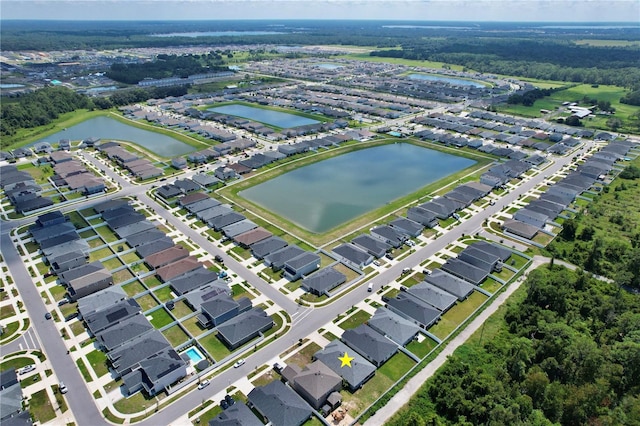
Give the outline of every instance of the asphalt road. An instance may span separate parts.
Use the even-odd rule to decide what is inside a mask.
[[[230,269],[272,300],[293,317],[293,323],[288,333],[273,343],[246,357],[246,365],[236,369],[231,368],[216,376],[208,388],[189,393],[161,411],[145,420],[142,424],[152,426],[160,424],[169,424],[214,395],[223,391],[228,385],[245,376],[258,366],[280,354],[300,339],[305,337],[339,314],[344,312],[368,296],[366,286],[362,286],[324,307],[312,309],[299,306],[227,255],[214,244],[172,215],[145,194],[150,185],[133,185],[91,156],[85,155],[87,159],[121,184],[123,190],[106,198],[136,195],[142,201],[155,209],[156,213],[210,253],[221,255]],[[25,219],[20,221],[2,222],[1,249],[11,273],[16,282],[43,347],[57,375],[71,389],[67,399],[79,425],[95,425],[106,424],[75,364],[66,353],[66,348],[53,321],[45,321],[44,316],[46,310],[39,293],[17,252],[8,234],[10,229],[28,223],[33,219]],[[464,221],[433,242],[415,252],[378,275],[374,280],[374,290],[396,279],[404,268],[413,268],[462,236],[472,234],[481,228],[483,221],[543,181],[544,176],[553,174],[571,161],[571,157],[556,158],[554,163],[542,173],[524,182],[516,189],[506,194],[492,206]],[[62,209],[66,211],[80,209],[99,201],[92,199]]]

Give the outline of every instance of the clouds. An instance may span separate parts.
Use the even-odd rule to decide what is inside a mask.
[[[169,20],[262,19],[363,19],[408,20],[487,21],[606,22],[637,22],[640,18],[640,2],[635,0],[473,0],[308,0],[2,0],[2,19],[118,20]]]

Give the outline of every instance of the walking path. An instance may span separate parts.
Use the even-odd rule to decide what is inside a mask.
[[[445,348],[424,368],[405,385],[386,405],[389,409],[382,408],[377,411],[375,415],[369,418],[364,424],[366,426],[374,426],[383,425],[403,406],[408,403],[410,399],[433,374],[446,362],[448,357],[460,346],[466,342],[484,323],[489,317],[495,313],[498,309],[522,284],[530,271],[543,264],[548,263],[551,259],[541,256],[535,256],[530,266],[523,275],[507,287],[505,291],[496,297],[496,299],[456,336],[449,342],[445,344]]]

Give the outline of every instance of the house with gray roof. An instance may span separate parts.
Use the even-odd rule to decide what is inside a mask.
[[[72,231],[72,232],[64,234],[51,238],[45,240],[40,244],[40,248],[43,252],[47,249],[73,241],[81,239],[79,235],[76,231]],[[87,247],[88,250],[88,244]]]
[[[518,210],[513,216],[513,219],[531,225],[540,229],[544,227],[547,221],[549,221],[549,216],[529,210],[526,208]]]
[[[237,222],[226,226],[220,229],[227,238],[233,238],[236,236],[256,228],[259,226],[252,221],[247,219],[242,220]]]
[[[121,286],[112,286],[105,289],[84,297],[78,301],[77,308],[81,315],[86,316],[90,315],[90,314],[106,308],[123,301],[128,297],[126,293]]]
[[[141,313],[141,308],[134,299],[127,299],[102,309],[87,314],[83,313],[83,319],[91,334],[95,335],[102,331],[123,321],[130,317]]]
[[[442,265],[441,269],[458,277],[464,279],[477,286],[488,277],[488,272],[485,271],[466,262],[456,258],[449,258],[444,265]]]
[[[339,340],[336,339],[331,342],[323,349],[315,353],[313,357],[314,360],[319,360],[341,377],[350,391],[353,392],[360,388],[370,379],[375,375],[376,367],[368,361],[361,355]],[[351,367],[343,366],[339,358],[343,357],[346,354],[354,358],[350,361]]]
[[[63,215],[61,211],[54,211],[38,216],[35,223],[41,227],[44,227],[66,222],[67,221],[67,217]]]
[[[71,232],[75,232],[76,230],[75,226],[70,222],[65,222],[43,227],[31,227],[29,230],[35,242],[39,244],[43,241],[47,239],[56,237]]]
[[[149,221],[145,220],[141,220],[143,221],[136,222],[126,226],[124,226],[114,230],[117,236],[122,239],[137,233],[146,231],[155,228],[155,225]]]
[[[163,234],[164,235],[161,239],[154,240],[148,243],[137,246],[135,249],[137,253],[140,257],[145,258],[154,254],[170,248],[176,245],[175,244],[172,239],[167,236]]]
[[[329,291],[346,281],[346,276],[332,267],[326,267],[303,279],[301,287],[311,293],[320,296],[324,294],[329,295]]]
[[[428,303],[444,313],[457,303],[457,297],[427,282],[424,281],[406,289],[406,292]]]
[[[190,179],[176,179],[173,184],[180,189],[182,193],[187,194],[201,189],[200,185],[199,185]]]
[[[72,300],[77,300],[83,297],[107,288],[113,283],[113,278],[110,272],[101,264],[102,268],[84,275],[71,279],[67,283],[67,287],[69,295]]]
[[[504,263],[509,259],[513,253],[510,249],[504,246],[494,243],[486,241],[477,241],[473,242],[471,246],[475,248],[497,256]]]
[[[241,402],[236,402],[235,404],[225,410],[209,421],[208,426],[263,426],[263,423],[256,417],[248,406]]]
[[[189,256],[156,269],[156,276],[163,282],[169,281],[186,273],[203,268],[202,264],[198,260],[195,256]]]
[[[23,410],[23,397],[22,388],[16,374],[15,368],[9,368],[0,372],[0,423],[7,426],[28,425],[32,424],[29,412],[28,410]]]
[[[350,243],[345,243],[333,248],[332,252],[336,254],[341,261],[358,269],[362,269],[373,261],[373,256],[366,251]]]
[[[408,238],[406,234],[395,229],[387,225],[383,225],[372,228],[370,231],[371,236],[380,240],[396,248],[401,246]]]
[[[159,187],[156,192],[157,195],[167,200],[177,196],[183,194],[181,190],[176,186],[172,184],[166,184]]]
[[[354,245],[364,250],[373,256],[377,258],[384,256],[386,252],[392,248],[391,245],[384,242],[367,234],[361,234],[353,239],[351,242]]]
[[[272,318],[266,314],[265,310],[255,307],[250,310],[242,313],[224,323],[218,327],[218,338],[232,350],[251,340],[273,327],[274,323]]]
[[[320,268],[321,258],[317,253],[305,252],[289,260],[284,263],[284,277],[291,281],[294,281]]]
[[[163,238],[166,234],[159,229],[155,228],[156,229],[151,229],[137,233],[129,235],[125,238],[129,246],[133,247],[137,247],[141,245],[150,243],[159,239]]]
[[[211,198],[207,194],[200,192],[196,192],[184,196],[180,198],[178,202],[180,206],[185,207],[186,207],[190,204],[209,198]]]
[[[471,245],[464,249],[458,256],[459,259],[478,267],[490,273],[495,271],[499,273],[502,269],[502,261],[498,256],[479,249]]]
[[[289,244],[284,240],[277,236],[270,236],[270,237],[261,241],[254,243],[250,246],[252,254],[256,259],[261,260],[266,256],[287,246]]]
[[[145,390],[147,394],[154,395],[164,390],[172,384],[183,378],[187,375],[186,370],[187,364],[173,348],[167,348],[140,361],[134,369],[123,377],[123,386],[126,392],[130,395],[140,390]]]
[[[218,280],[218,275],[216,272],[203,268],[198,268],[179,277],[175,278],[170,281],[170,285],[172,289],[176,294],[181,295],[194,291],[200,288],[210,288],[205,286],[211,286],[224,290],[229,291],[228,286],[224,280]]]
[[[435,203],[432,199],[432,201],[427,202],[420,205],[418,207],[424,210],[431,212],[436,218],[441,219],[446,219],[452,215],[458,208],[451,206],[446,206],[440,203]]]
[[[127,374],[137,367],[137,364],[155,354],[167,349],[172,349],[170,344],[159,330],[155,329],[149,332],[130,340],[124,344],[107,353],[107,357],[117,376],[120,377]]]
[[[405,346],[413,340],[421,329],[414,323],[384,307],[379,307],[373,315],[367,322],[370,327],[382,335],[396,342],[398,345]]]
[[[236,301],[227,293],[223,292],[201,303],[200,306],[201,313],[197,317],[199,324],[205,328],[215,327],[236,316],[240,313],[247,311],[251,308],[251,300],[245,297]]]
[[[106,221],[113,230],[117,230],[119,228],[139,222],[146,221],[146,217],[141,213],[136,212],[131,213],[121,215]]]
[[[383,301],[386,302],[386,307],[397,314],[412,321],[421,327],[428,328],[439,320],[441,312],[433,307],[433,306],[412,295],[405,292],[400,292],[396,297],[391,299],[383,298]]]
[[[189,256],[189,251],[181,245],[173,245],[173,246],[161,251],[155,253],[148,256],[144,258],[144,262],[153,269],[156,269],[185,258]]]
[[[219,201],[213,198],[207,198],[188,205],[189,206],[185,207],[188,211],[195,214],[201,211],[209,209],[209,208],[221,205]]]
[[[264,257],[264,263],[275,271],[277,271],[283,268],[285,263],[290,260],[306,252],[301,248],[294,244],[291,244]]]
[[[422,224],[406,218],[398,217],[389,223],[390,227],[397,229],[401,232],[412,237],[416,237],[422,234],[424,227]]]
[[[517,220],[510,219],[506,219],[502,225],[502,229],[507,233],[511,234],[530,240],[532,240],[541,229],[537,227]]]
[[[101,214],[102,218],[107,222],[116,218],[123,215],[127,215],[137,212],[131,205],[127,204],[117,208],[105,211]]]
[[[203,187],[206,188],[213,186],[220,182],[220,180],[214,176],[209,174],[201,173],[196,173],[192,178],[193,181]]]
[[[89,254],[82,251],[71,251],[69,252],[61,253],[55,256],[51,255],[47,257],[47,260],[54,272],[54,273],[59,274],[68,270],[74,268],[81,266],[87,262],[89,258]]]
[[[427,227],[432,228],[438,225],[438,221],[435,213],[429,210],[425,209],[421,207],[410,207],[407,211],[407,218],[413,221],[421,224]]]
[[[105,352],[111,351],[133,339],[137,338],[155,329],[144,315],[135,315],[128,318],[118,324],[104,330],[96,335],[96,341]]]
[[[220,205],[198,212],[196,215],[200,220],[207,223],[207,225],[218,231],[222,228],[240,221],[247,218],[243,215],[235,211],[228,205]]]
[[[56,258],[62,254],[66,253],[75,252],[80,252],[85,254],[89,254],[90,248],[86,240],[82,239],[78,239],[76,240],[68,241],[62,244],[47,248],[42,250],[44,256],[48,258]]]
[[[368,360],[378,368],[398,351],[398,345],[394,342],[376,331],[372,328],[365,324],[363,324],[353,329],[345,330],[340,339],[346,344]]]
[[[279,381],[274,381],[266,385],[254,388],[248,395],[248,405],[253,408],[262,415],[265,420],[271,424],[281,426],[300,426],[313,416],[313,411],[309,405],[295,392],[289,387]]]
[[[302,369],[293,377],[289,381],[289,385],[315,409],[318,410],[327,403],[327,400],[333,392],[339,392],[342,388],[342,378],[320,361],[316,360]]]

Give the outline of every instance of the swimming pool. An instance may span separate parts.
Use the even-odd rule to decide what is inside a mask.
[[[190,359],[193,363],[197,363],[203,359],[205,359],[204,355],[196,348],[192,347],[185,351],[185,352]]]

